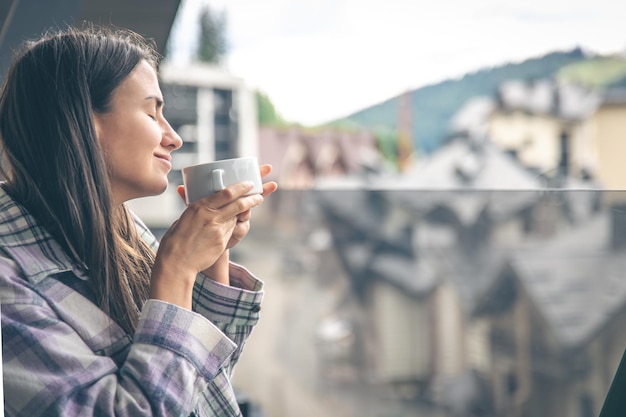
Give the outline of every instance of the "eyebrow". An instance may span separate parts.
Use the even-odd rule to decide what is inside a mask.
[[[150,95],[145,98],[145,100],[155,100],[156,102],[157,108],[163,107],[164,103],[164,101],[160,96]]]

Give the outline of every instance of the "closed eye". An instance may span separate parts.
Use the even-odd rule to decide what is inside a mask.
[[[150,95],[144,99],[151,104],[149,108],[149,113],[146,114],[155,121],[157,121],[157,116],[162,110],[164,103],[163,98],[160,96]]]

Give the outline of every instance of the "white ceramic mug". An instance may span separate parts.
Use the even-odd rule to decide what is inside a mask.
[[[254,188],[246,195],[257,194],[261,194],[263,191],[258,161],[256,157],[241,157],[198,164],[185,167],[182,170],[183,181],[185,188],[186,203],[189,204],[199,199],[219,191],[235,183],[246,181],[250,181],[254,183]]]

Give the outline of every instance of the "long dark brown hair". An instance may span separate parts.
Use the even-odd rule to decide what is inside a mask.
[[[150,274],[155,255],[138,236],[132,218],[124,205],[114,207],[107,168],[95,132],[93,113],[109,112],[113,92],[143,59],[157,67],[159,57],[154,47],[143,38],[131,31],[89,25],[82,28],[69,28],[47,33],[41,39],[29,42],[18,52],[6,77],[0,97],[0,133],[6,166],[0,168],[7,180],[5,188],[59,243],[72,259],[87,270],[97,304],[131,335],[136,327],[139,309],[148,297]]]

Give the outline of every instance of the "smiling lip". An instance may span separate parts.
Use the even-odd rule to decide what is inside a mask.
[[[166,163],[170,169],[172,168],[171,161],[171,156],[169,155],[155,155],[156,158]]]

